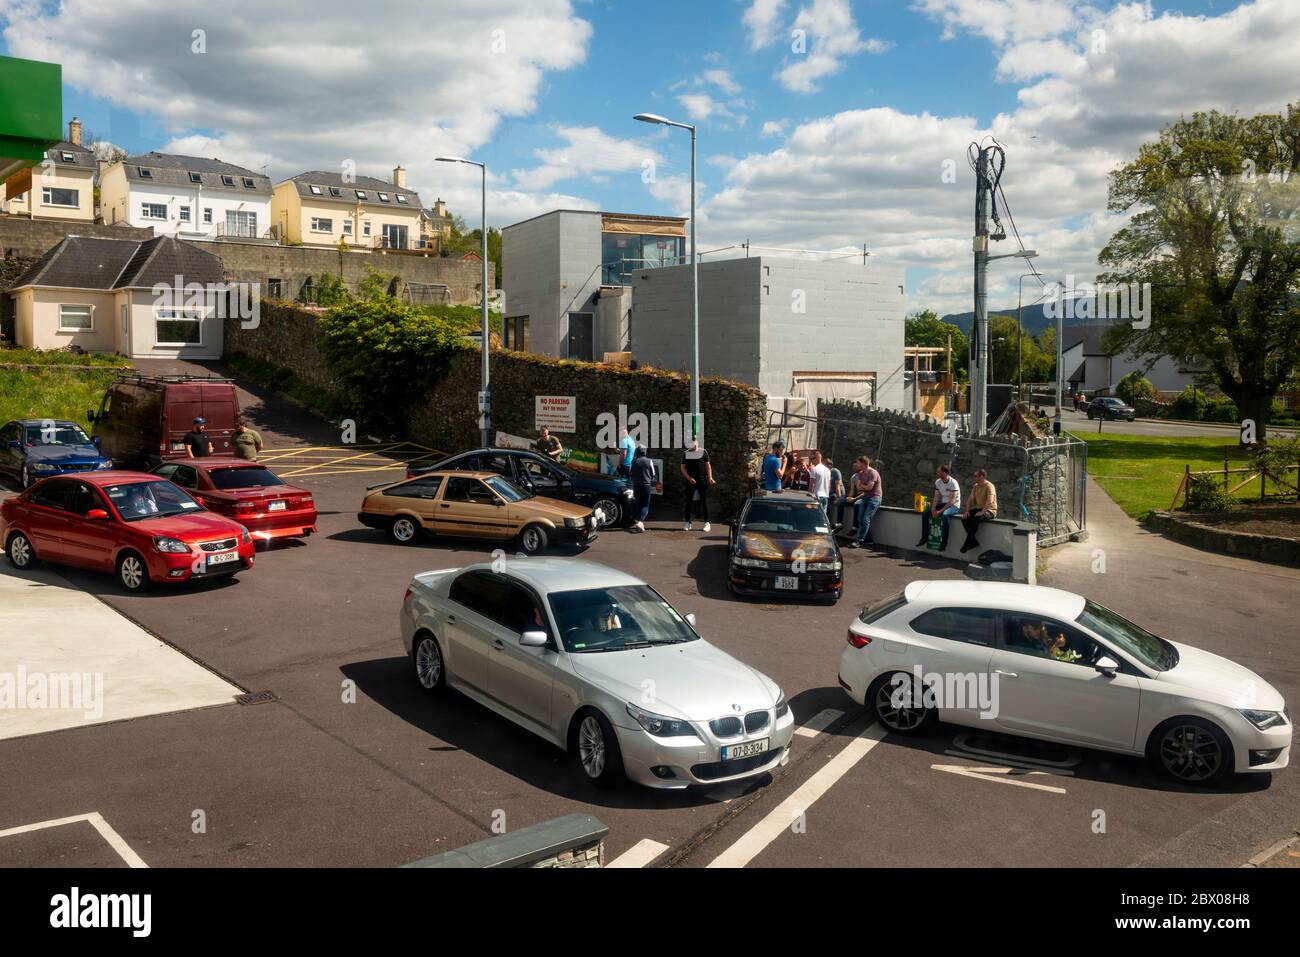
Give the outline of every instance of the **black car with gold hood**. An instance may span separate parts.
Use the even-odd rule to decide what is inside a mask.
[[[803,490],[757,491],[745,502],[730,531],[728,585],[735,594],[767,597],[816,598],[834,602],[843,592],[843,561],[826,515],[817,499]]]

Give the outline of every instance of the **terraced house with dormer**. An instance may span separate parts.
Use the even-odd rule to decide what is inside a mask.
[[[366,176],[320,171],[303,172],[274,186],[271,214],[280,242],[307,246],[336,247],[343,243],[352,248],[409,250],[421,248],[421,203],[417,193],[405,187],[405,169],[399,166],[394,169],[392,183]]]
[[[105,224],[123,223],[153,230],[155,236],[171,236],[182,239],[265,239],[270,237],[272,183],[266,175],[216,159],[152,152],[117,161],[101,172],[101,215]]]
[[[6,182],[7,212],[11,215],[48,220],[93,222],[95,217],[94,200],[94,182],[97,164],[94,154],[82,145],[82,123],[75,118],[69,122],[68,139],[56,143],[45,151],[44,160]]]

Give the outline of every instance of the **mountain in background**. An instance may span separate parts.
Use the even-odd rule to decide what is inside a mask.
[[[1047,315],[1048,303],[1023,306],[1022,319],[1024,330],[1033,337],[1037,337],[1047,328],[1056,328],[1056,317]],[[940,320],[958,327],[969,337],[973,323],[974,311],[944,315]],[[1071,318],[1067,313],[1062,324],[1067,327],[1115,323],[1124,321],[1115,319],[1109,320]],[[1008,316],[1015,320],[1017,311],[1014,307],[1008,309],[991,309],[989,314]]]

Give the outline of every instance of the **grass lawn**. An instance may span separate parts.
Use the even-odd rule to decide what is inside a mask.
[[[1188,465],[1192,471],[1221,471],[1223,467],[1223,450],[1232,437],[1171,437],[1070,433],[1088,444],[1088,473],[1127,514],[1141,521],[1151,509],[1168,510]],[[1252,482],[1236,495],[1244,501],[1258,497],[1259,482]],[[1230,468],[1242,467],[1247,463],[1235,455]],[[1231,477],[1233,486],[1245,478],[1245,474]]]
[[[3,350],[0,354],[0,424],[14,419],[29,418],[65,419],[77,422],[87,429],[86,410],[98,408],[107,387],[121,371],[130,368],[129,361],[120,356],[102,355],[80,355],[59,351]],[[103,369],[81,370],[62,368],[74,365],[92,365]],[[5,368],[19,364],[42,366],[34,369]]]

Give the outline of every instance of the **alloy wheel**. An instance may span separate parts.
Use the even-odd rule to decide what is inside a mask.
[[[12,539],[9,552],[12,563],[19,568],[26,568],[31,563],[32,555],[30,543],[23,535],[19,534]]]
[[[411,519],[402,517],[395,520],[392,524],[392,535],[395,540],[401,543],[407,543],[414,539],[416,532],[415,524]]]
[[[140,588],[145,578],[145,572],[141,561],[133,555],[127,555],[121,562],[119,569],[119,575],[124,586],[129,590],[134,591]]]
[[[600,778],[604,771],[606,760],[606,749],[604,737],[599,721],[594,715],[588,714],[583,720],[579,728],[578,741],[578,750],[580,759],[585,772],[592,780]]]
[[[521,542],[525,552],[532,553],[540,550],[542,541],[540,532],[534,528],[527,528],[522,534]]]
[[[431,637],[426,636],[417,646],[415,658],[416,675],[422,687],[427,690],[433,690],[441,681],[443,664],[440,651],[436,641]]]
[[[1159,748],[1160,759],[1167,772],[1178,779],[1191,782],[1202,782],[1215,777],[1222,769],[1224,758],[1223,750],[1215,736],[1205,727],[1190,724],[1171,727],[1162,738]]]
[[[921,725],[927,717],[927,711],[923,705],[914,704],[914,679],[910,676],[906,676],[906,682],[900,686],[896,686],[892,676],[879,683],[875,698],[875,710],[880,721],[889,729],[902,732],[912,731]]]
[[[602,528],[617,525],[621,518],[622,511],[620,505],[610,498],[601,498],[594,504],[593,509],[601,511],[604,517],[600,524]]]
[[[31,483],[29,469],[24,465],[21,471],[21,488],[26,489]]]

